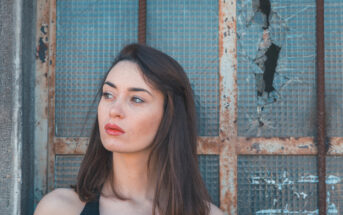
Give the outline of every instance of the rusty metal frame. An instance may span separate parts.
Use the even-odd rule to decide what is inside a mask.
[[[236,0],[219,0],[219,51],[219,76],[220,94],[219,137],[199,137],[198,148],[198,154],[212,154],[220,156],[220,207],[228,214],[232,215],[237,214],[237,159],[239,155],[316,155],[318,151],[314,137],[288,138],[256,138],[238,137],[237,128],[237,50],[236,21]],[[67,138],[54,136],[55,124],[55,70],[56,48],[56,0],[37,0],[37,51],[39,51],[40,45],[39,41],[42,37],[48,49],[45,53],[45,62],[37,56],[36,63],[36,89],[35,93],[37,100],[36,106],[35,143],[35,201],[40,200],[43,195],[54,188],[54,162],[56,154],[84,154],[87,147],[88,138],[81,137]],[[329,139],[331,146],[327,155],[343,155],[343,137],[334,137]],[[48,30],[43,33],[42,28]]]
[[[326,147],[325,143],[326,137],[326,131],[325,92],[325,57],[324,34],[324,0],[317,0],[316,3],[316,61],[316,68],[317,96],[316,106],[317,112],[317,134],[316,138],[318,151],[317,157],[318,183],[318,199],[319,215],[326,215],[327,210],[326,203],[326,166]]]
[[[138,42],[144,44],[146,43],[146,12],[147,4],[146,0],[139,0],[139,4],[138,19]]]
[[[47,89],[49,88],[48,82],[49,62],[48,57],[49,51],[48,47],[49,43],[49,19],[50,7],[49,2],[41,0],[37,0],[37,13],[36,36],[36,75],[35,96],[36,100],[35,107],[35,121],[34,140],[35,138],[34,151],[35,155],[34,162],[34,207],[48,190],[47,185],[48,181],[47,177],[48,165],[47,161],[48,157],[48,119],[49,113],[48,102],[49,102]]]

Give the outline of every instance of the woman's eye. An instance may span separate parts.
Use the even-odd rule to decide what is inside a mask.
[[[145,102],[141,99],[137,97],[133,97],[132,100],[133,102],[138,103],[142,103]]]
[[[112,94],[107,92],[103,92],[102,95],[105,99],[112,99],[113,98]]]

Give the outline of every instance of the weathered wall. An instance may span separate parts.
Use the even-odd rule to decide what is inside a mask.
[[[14,192],[15,170],[14,172],[15,148],[13,142],[15,137],[12,136],[13,128],[13,121],[14,107],[15,103],[13,95],[15,74],[15,56],[16,54],[15,43],[16,45],[15,36],[16,31],[15,26],[15,2],[10,0],[2,0],[0,6],[0,70],[1,68],[0,77],[0,144],[0,190],[0,215],[13,214],[15,203],[13,202],[14,196]]]
[[[9,0],[1,0],[0,7],[0,209],[0,215],[19,214],[33,214],[32,204],[33,194],[32,185],[32,174],[33,152],[32,148],[33,138],[33,118],[32,111],[33,104],[32,87],[34,82],[33,78],[34,48],[34,32],[35,1]],[[24,150],[24,156],[21,155]]]

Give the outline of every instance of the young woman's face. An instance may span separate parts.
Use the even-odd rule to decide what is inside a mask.
[[[164,97],[162,93],[145,82],[140,69],[137,64],[129,61],[119,61],[110,71],[103,86],[102,96],[98,106],[98,120],[101,140],[104,147],[109,151],[123,153],[133,153],[147,150],[151,144],[155,136],[161,121],[163,114]]]

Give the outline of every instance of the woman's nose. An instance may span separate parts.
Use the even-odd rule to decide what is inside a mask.
[[[124,113],[123,102],[121,100],[117,99],[116,101],[110,104],[111,105],[110,108],[110,113],[109,111],[110,117],[115,117],[122,118],[126,115]]]

